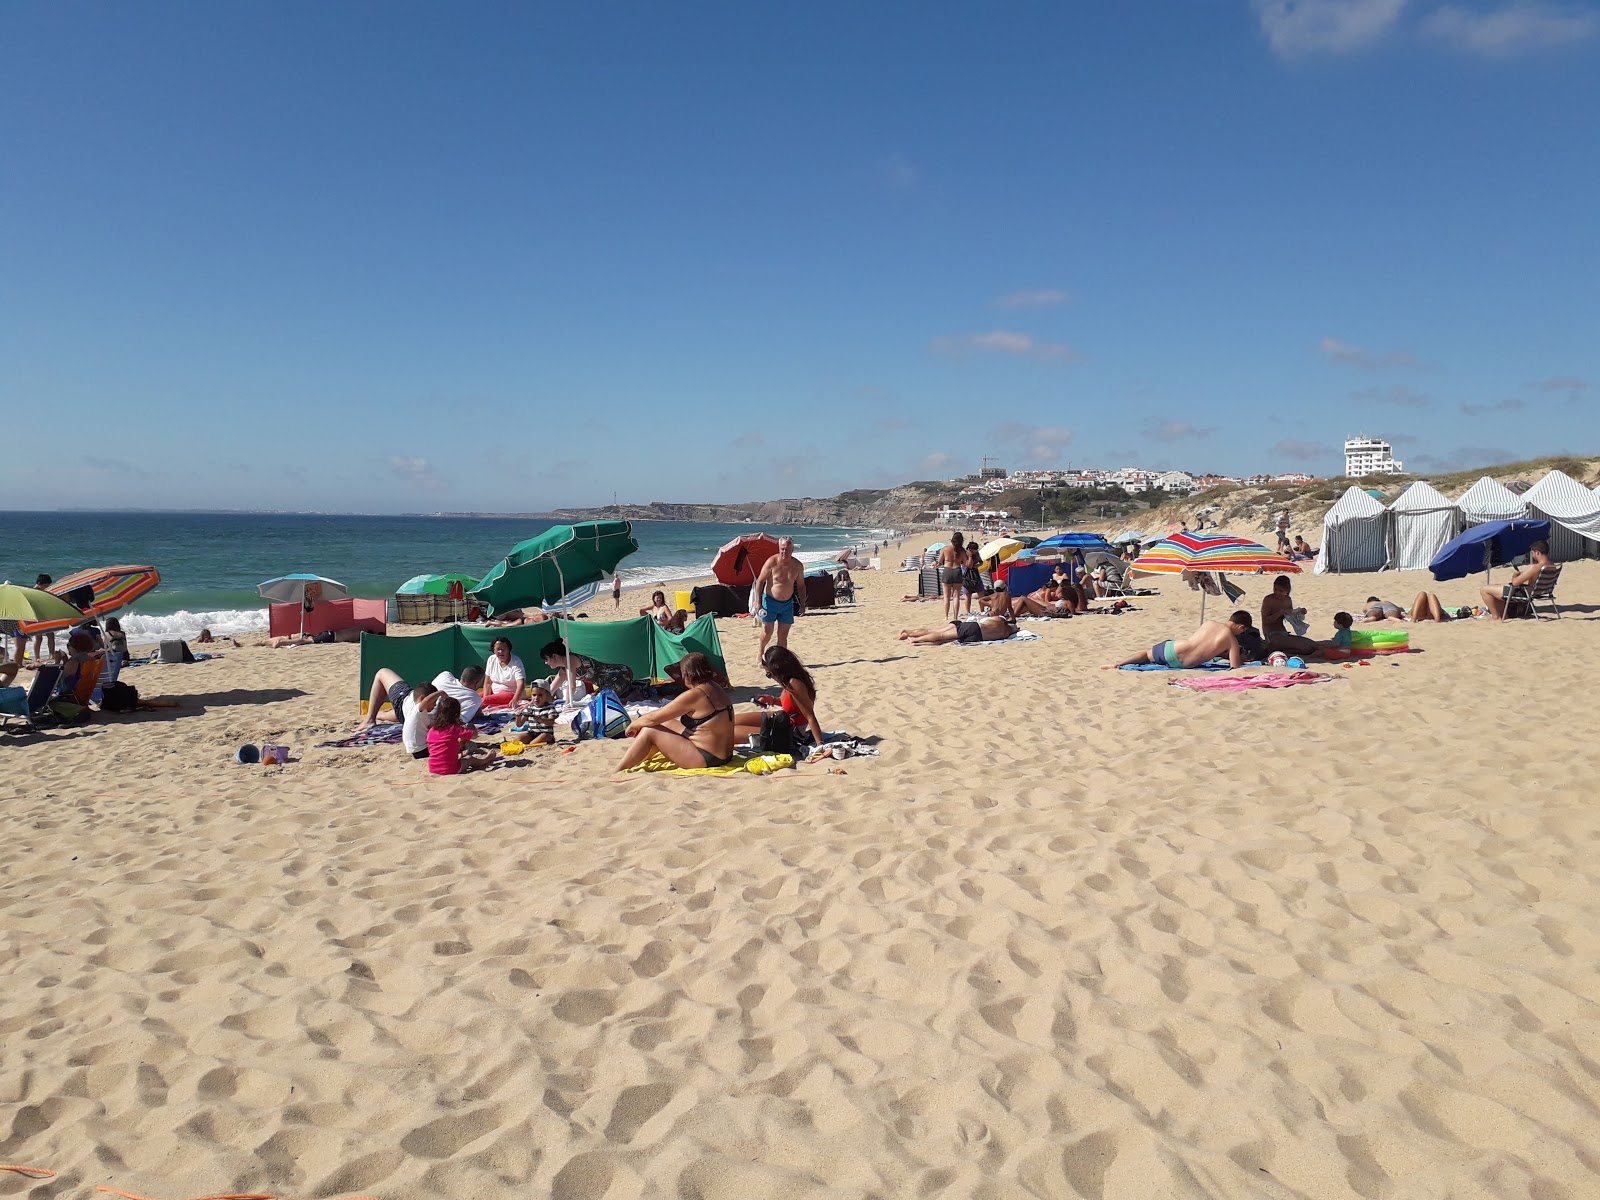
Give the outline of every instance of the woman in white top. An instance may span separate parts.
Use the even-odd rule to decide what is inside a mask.
[[[485,680],[483,702],[484,707],[504,707],[516,704],[522,697],[526,683],[526,672],[522,660],[513,653],[509,638],[497,637],[492,644],[492,652],[485,665]]]

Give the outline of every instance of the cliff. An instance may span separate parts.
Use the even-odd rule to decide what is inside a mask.
[[[541,515],[553,520],[568,521],[610,519],[768,524],[852,526],[867,528],[900,528],[929,523],[928,511],[947,501],[956,492],[953,485],[921,481],[890,489],[857,489],[829,498],[796,498],[726,504],[653,502],[646,504],[625,504],[586,508],[563,508]]]

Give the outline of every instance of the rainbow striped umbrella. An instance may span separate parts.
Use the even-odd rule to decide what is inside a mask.
[[[151,566],[122,565],[81,570],[53,582],[48,590],[59,596],[66,597],[83,588],[92,589],[93,603],[78,606],[89,616],[104,616],[124,608],[157,586],[160,581],[159,571]]]
[[[1204,536],[1180,532],[1168,536],[1147,548],[1130,565],[1130,574],[1180,574],[1186,571],[1245,574],[1280,573],[1300,573],[1300,566],[1251,540],[1228,536]],[[1202,590],[1201,619],[1204,619],[1206,593]]]

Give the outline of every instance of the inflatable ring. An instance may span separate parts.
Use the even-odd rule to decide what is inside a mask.
[[[1409,647],[1409,632],[1404,630],[1354,630],[1352,634],[1352,649],[1381,649],[1403,647]]]

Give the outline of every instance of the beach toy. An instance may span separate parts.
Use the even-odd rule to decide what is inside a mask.
[[[1404,630],[1353,630],[1351,640],[1353,649],[1391,649],[1403,647],[1409,648],[1409,632]]]
[[[244,744],[237,749],[235,755],[236,762],[249,765],[258,764],[261,760],[261,754],[259,748],[252,744]]]
[[[1306,664],[1302,658],[1296,656],[1288,659],[1286,665],[1292,668],[1299,669],[1305,668]]]
[[[499,749],[501,754],[507,756],[519,755],[525,752],[526,747],[525,744],[519,741],[512,740],[501,743]]]
[[[1283,667],[1288,665],[1289,661],[1288,656],[1282,652],[1274,652],[1268,656],[1267,665],[1275,667]]]

